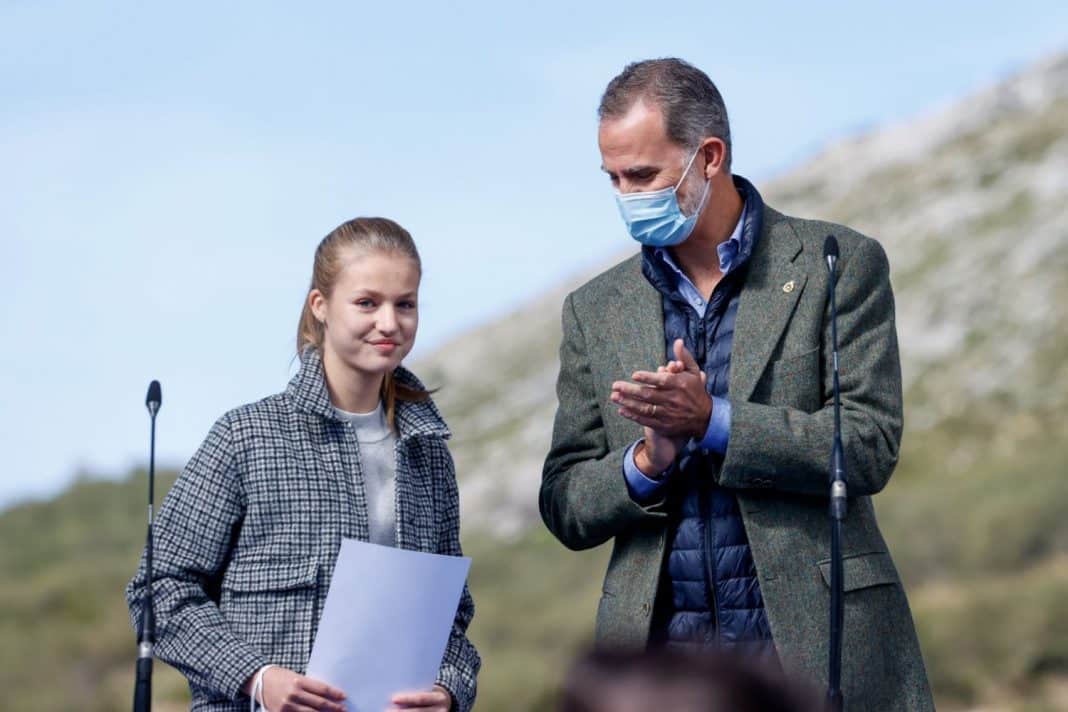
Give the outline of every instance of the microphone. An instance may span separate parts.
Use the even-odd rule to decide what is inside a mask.
[[[156,416],[161,406],[162,399],[160,382],[154,380],[150,383],[146,396],[145,403],[150,415],[150,456],[149,463],[148,524],[146,539],[146,579],[145,596],[138,638],[138,651],[133,708],[133,712],[149,712],[151,708],[151,691],[152,683],[153,651],[155,640],[155,621],[153,599],[153,541],[155,436]]]
[[[833,235],[828,235],[825,240],[824,245],[824,257],[828,265],[829,271],[834,274],[837,260],[839,255],[838,243],[836,239]]]
[[[147,391],[145,404],[149,411],[150,416],[154,417],[161,407],[161,387],[158,380],[152,380]]]
[[[844,707],[844,700],[840,686],[842,645],[844,616],[844,575],[841,548],[841,526],[847,512],[847,493],[844,454],[841,437],[839,367],[837,330],[836,286],[837,278],[836,269],[839,252],[837,239],[829,234],[824,241],[824,256],[829,272],[828,290],[831,309],[831,324],[834,428],[830,467],[830,495],[829,512],[831,527],[831,550],[829,652],[829,673],[827,695],[828,708],[834,712],[840,712]]]

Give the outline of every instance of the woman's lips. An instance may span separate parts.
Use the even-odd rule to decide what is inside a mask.
[[[379,352],[388,354],[393,352],[398,346],[395,342],[387,341],[379,341],[377,342],[371,342],[372,344]]]

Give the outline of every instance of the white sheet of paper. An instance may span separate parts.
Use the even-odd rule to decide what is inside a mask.
[[[345,539],[342,543],[306,673],[345,691],[347,708],[353,712],[382,712],[390,706],[390,699],[396,692],[430,690],[435,682],[470,565],[470,558],[428,554]]]

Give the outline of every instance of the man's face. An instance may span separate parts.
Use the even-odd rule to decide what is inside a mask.
[[[608,175],[614,188],[623,194],[638,192],[650,192],[672,187],[678,184],[693,153],[669,140],[662,111],[652,105],[639,99],[621,118],[602,120],[598,132],[598,141],[602,159],[602,168]],[[706,163],[703,156],[698,154],[677,193],[677,199],[684,214],[690,215],[696,210],[704,188]]]

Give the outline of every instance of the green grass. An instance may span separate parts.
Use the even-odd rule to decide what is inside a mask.
[[[911,595],[926,660],[940,702],[951,704],[981,700],[1006,689],[1027,693],[1049,675],[1068,674],[1068,521],[1062,513],[1068,501],[1068,478],[1062,476],[1068,445],[1022,447],[1019,458],[990,458],[964,474],[946,475],[938,464],[952,444],[940,430],[914,437],[889,488],[876,499],[880,518]],[[80,481],[55,500],[19,506],[0,515],[0,562],[7,574],[0,587],[0,708],[79,709],[98,711],[128,708],[136,646],[121,592],[137,561],[143,528],[143,475],[136,473],[124,481]],[[608,548],[579,553],[566,550],[539,526],[515,541],[501,542],[469,536],[465,547],[474,560],[470,581],[478,610],[470,634],[484,657],[479,710],[548,710],[567,661],[589,640]],[[181,678],[161,664],[157,669],[156,700],[181,707],[187,699]],[[950,429],[957,443],[967,428],[956,422]]]

